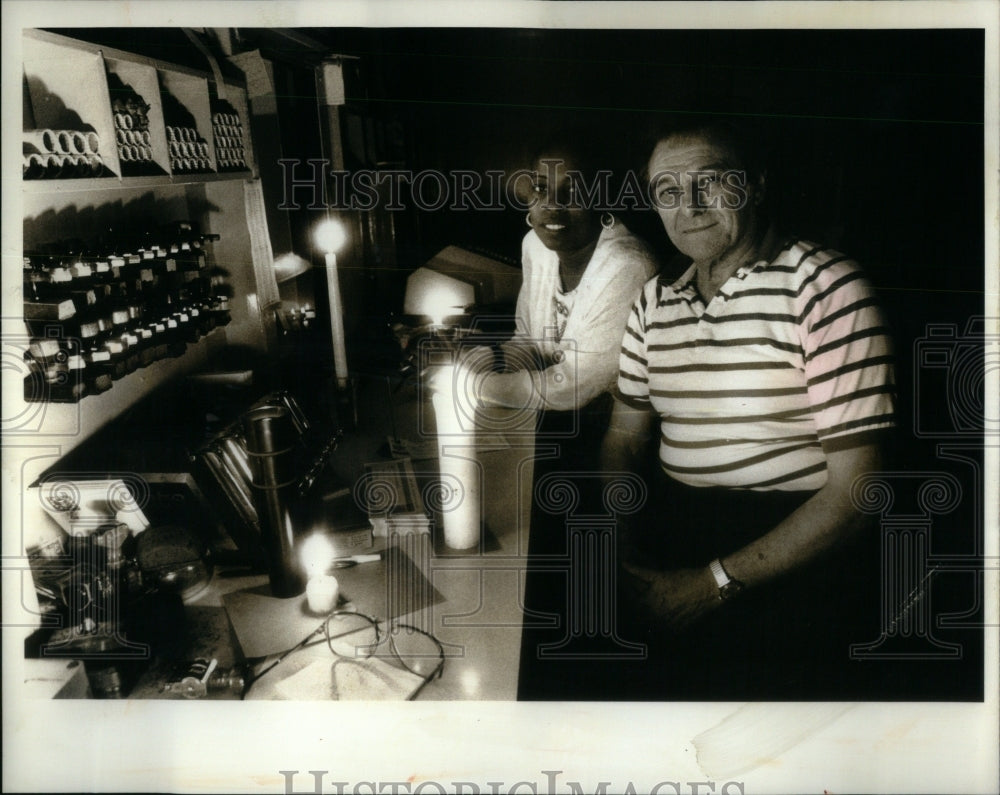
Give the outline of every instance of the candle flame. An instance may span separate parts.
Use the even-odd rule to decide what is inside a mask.
[[[314,232],[314,239],[317,246],[326,253],[331,254],[336,253],[342,246],[346,240],[346,232],[342,224],[338,221],[331,219],[319,223]]]
[[[315,533],[304,539],[301,545],[300,556],[303,568],[310,578],[324,574],[328,571],[335,557],[335,551],[332,543],[324,534]]]

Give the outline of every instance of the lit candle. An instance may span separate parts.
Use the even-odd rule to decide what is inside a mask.
[[[317,614],[328,614],[337,606],[339,595],[339,583],[333,575],[318,575],[309,579],[307,584],[306,591],[308,607],[311,612]]]
[[[468,549],[478,544],[481,530],[481,474],[475,452],[475,429],[474,422],[476,402],[471,392],[472,376],[466,369],[449,366],[442,369],[438,383],[444,387],[431,397],[436,419],[441,482],[444,492],[441,499],[445,542],[448,547],[455,549]]]
[[[343,320],[343,305],[340,290],[336,254],[346,237],[342,226],[337,221],[329,220],[318,226],[315,235],[316,243],[324,251],[327,275],[327,283],[330,311],[331,335],[333,347],[335,372],[339,388],[346,389],[348,382],[348,371]]]
[[[299,545],[299,557],[301,569],[311,578],[327,574],[335,557],[334,547],[330,539],[321,532],[315,532],[302,540]]]
[[[315,533],[302,540],[299,553],[302,568],[309,578],[306,585],[306,598],[309,611],[318,614],[327,614],[336,607],[339,597],[339,584],[336,578],[327,573],[334,559],[334,548],[328,537],[321,533]]]

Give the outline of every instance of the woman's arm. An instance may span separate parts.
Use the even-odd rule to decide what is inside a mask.
[[[543,364],[532,360],[541,347],[536,345],[532,351],[518,350],[516,346],[531,345],[532,340],[524,335],[516,336],[510,349],[504,348],[506,372],[491,375],[483,383],[484,405],[564,411],[582,407],[611,388],[617,376],[622,339],[630,309],[656,265],[647,252],[624,241],[617,241],[601,252],[602,260],[595,275],[584,275],[587,283],[575,306],[563,340],[556,345],[559,359]],[[538,313],[547,312],[548,303],[535,308]],[[544,319],[535,323],[534,328],[544,328]]]
[[[509,372],[484,374],[480,382],[479,399],[480,405],[488,407],[527,408],[533,410],[541,410],[544,406],[541,396],[544,376],[543,371],[528,369],[522,369]]]

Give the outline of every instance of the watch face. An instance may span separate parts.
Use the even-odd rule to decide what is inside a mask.
[[[723,601],[727,601],[736,597],[744,590],[745,586],[740,580],[731,579],[728,583],[720,588],[720,596]]]

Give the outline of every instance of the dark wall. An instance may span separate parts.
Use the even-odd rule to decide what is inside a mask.
[[[360,57],[347,63],[347,116],[365,120],[370,159],[414,169],[514,169],[528,165],[536,146],[561,127],[587,125],[600,133],[618,159],[639,169],[648,155],[647,131],[673,118],[697,111],[751,122],[761,130],[772,153],[770,179],[779,222],[788,230],[836,247],[862,262],[880,291],[898,341],[903,427],[911,426],[914,345],[930,323],[964,324],[984,310],[983,148],[984,36],[979,30],[764,31],[394,30],[310,30],[335,50]],[[517,258],[525,228],[522,214],[512,210],[476,213],[443,211],[400,213],[392,220],[402,274],[447,244],[460,243]],[[654,215],[648,211],[627,219],[668,257],[671,249]]]
[[[772,148],[771,188],[777,195],[778,216],[787,229],[840,248],[865,264],[908,338],[931,316],[958,322],[983,309],[983,104],[984,36],[980,30],[755,31],[322,28],[301,31],[332,51],[358,57],[344,62],[347,103],[341,114],[348,167],[511,171],[529,165],[533,151],[556,130],[584,126],[603,139],[616,166],[641,167],[648,153],[647,132],[678,115],[705,112],[757,123]],[[404,275],[447,244],[459,243],[517,260],[525,225],[520,212],[417,211],[366,214],[363,267],[375,270],[359,300],[371,318],[400,308]],[[239,40],[247,47],[261,47],[276,63],[283,150],[286,157],[320,157],[312,66],[325,53],[283,50],[269,30],[240,29]],[[206,63],[179,29],[68,29],[61,32],[203,69]],[[655,216],[645,211],[626,218],[667,258],[671,250]],[[312,252],[307,236],[316,214],[304,212],[292,220],[292,235],[307,257]]]
[[[887,281],[896,281],[896,268],[906,263],[902,276],[910,283],[935,272],[944,256],[961,263],[963,286],[978,285],[981,274],[983,35],[978,31],[564,31],[560,30],[313,30],[338,50],[360,56],[348,76],[349,111],[401,125],[405,132],[405,160],[409,169],[512,169],[526,165],[535,146],[557,127],[584,123],[602,129],[616,152],[638,166],[645,160],[645,130],[675,114],[699,111],[755,120],[766,127],[776,153],[772,174],[787,190],[783,216],[788,225],[839,244],[873,266],[886,267]],[[426,235],[439,242],[457,234],[481,234],[483,241],[517,251],[496,228],[520,237],[521,228],[492,217],[473,219],[442,211],[422,220]]]

